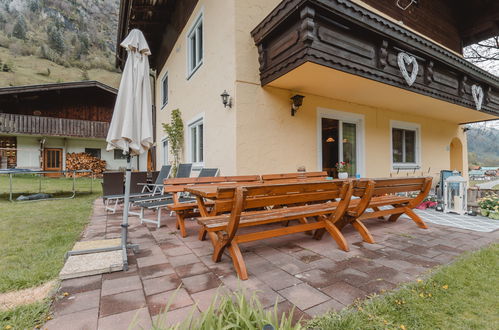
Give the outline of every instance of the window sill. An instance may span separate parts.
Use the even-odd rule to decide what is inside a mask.
[[[189,72],[187,76],[187,80],[191,80],[190,79],[197,71],[202,65],[203,63],[202,59],[201,62],[194,68]]]
[[[421,166],[418,164],[395,164],[392,166],[392,170],[416,170],[421,169]]]

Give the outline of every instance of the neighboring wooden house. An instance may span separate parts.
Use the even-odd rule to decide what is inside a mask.
[[[179,108],[182,112],[186,131],[183,161],[200,166],[219,167],[224,175],[296,171],[300,165],[309,170],[327,170],[334,174],[334,164],[343,160],[349,163],[351,175],[375,177],[431,174],[437,176],[441,169],[460,170],[466,177],[468,169],[466,136],[461,124],[499,118],[499,78],[466,61],[462,55],[462,47],[499,34],[497,20],[499,5],[497,0],[466,1],[462,0],[363,0],[244,0],[182,0],[121,0],[118,41],[122,41],[132,27],[144,31],[152,52],[151,67],[156,70],[156,132],[158,143],[158,166],[169,161],[168,143],[160,123],[169,122],[171,109]],[[117,46],[118,65],[123,65],[126,54]],[[221,94],[226,96],[226,104],[222,103]]]
[[[101,83],[94,81],[64,83],[0,88],[0,168],[22,168],[52,170],[65,170],[65,154],[73,152],[85,152],[105,160],[109,169],[117,169],[127,165],[120,152],[106,152],[106,144],[105,140],[112,116],[117,90]]]

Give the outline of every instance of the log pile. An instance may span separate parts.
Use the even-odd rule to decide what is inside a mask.
[[[100,159],[92,156],[86,153],[66,153],[66,168],[68,171],[79,170],[91,170],[95,176],[99,176],[105,171],[106,167],[106,161]],[[92,173],[76,173],[76,176],[79,177],[87,176],[88,177],[92,175]],[[68,176],[72,176],[72,173],[67,173]]]

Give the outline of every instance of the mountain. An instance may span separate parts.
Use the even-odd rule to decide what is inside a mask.
[[[119,0],[0,0],[0,87],[42,83],[87,80],[97,80],[117,88],[121,74],[114,68],[115,57],[115,44],[119,10]]]
[[[469,165],[488,166],[499,166],[499,129],[491,127],[486,127],[482,125],[473,125],[467,133]]]

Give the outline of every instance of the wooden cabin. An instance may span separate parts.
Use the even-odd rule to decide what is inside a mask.
[[[117,169],[126,165],[121,152],[106,152],[106,138],[112,116],[117,90],[111,87],[96,81],[73,82],[0,88],[0,168],[22,168],[60,171],[65,169],[65,157],[67,153],[76,153],[85,152],[106,161],[108,169]]]

